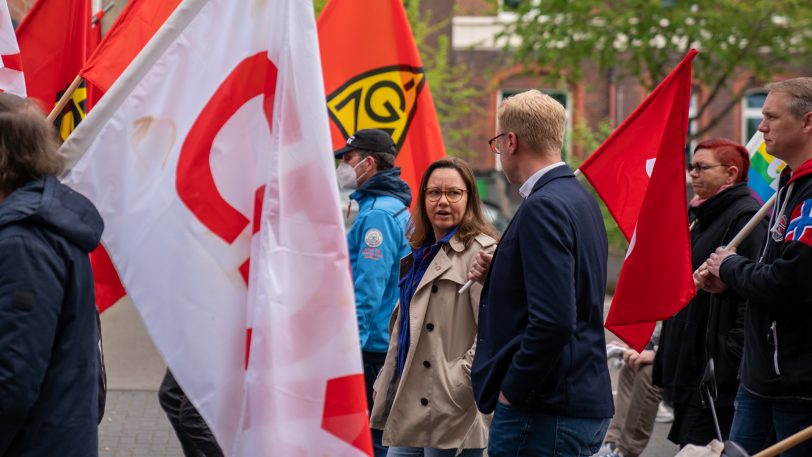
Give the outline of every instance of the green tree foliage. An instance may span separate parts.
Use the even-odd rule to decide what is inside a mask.
[[[449,57],[450,46],[449,37],[444,32],[452,18],[433,18],[431,12],[421,7],[421,0],[406,0],[404,4],[428,81],[443,136],[447,155],[466,157],[470,154],[467,141],[472,129],[465,126],[463,121],[471,112],[473,104],[469,101],[480,93],[470,83],[472,77],[465,66],[452,64]],[[314,5],[317,16],[329,0],[314,0]],[[364,0],[368,1],[382,1],[380,0]]]
[[[693,135],[697,138],[715,126],[740,100],[746,89],[754,84],[772,80],[775,75],[795,65],[805,65],[812,48],[812,4],[806,0],[525,0],[516,3],[517,20],[506,27],[503,38],[510,36],[519,37],[521,42],[513,51],[517,60],[530,67],[548,69],[550,77],[572,83],[582,79],[586,61],[595,63],[603,70],[612,69],[617,77],[633,78],[650,91],[692,47],[701,51],[694,61],[694,82],[703,86],[705,92],[692,120],[706,120]],[[720,110],[709,113],[708,106],[717,99],[728,100]],[[743,76],[744,84],[732,84],[733,80]]]

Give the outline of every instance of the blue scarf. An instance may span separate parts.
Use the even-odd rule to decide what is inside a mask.
[[[399,328],[397,361],[396,372],[398,376],[402,375],[406,360],[410,347],[410,325],[409,320],[411,300],[425,273],[433,260],[444,244],[447,244],[457,231],[457,226],[436,243],[432,243],[433,238],[417,249],[412,249],[413,263],[409,271],[399,282],[400,291],[399,314],[400,323]]]

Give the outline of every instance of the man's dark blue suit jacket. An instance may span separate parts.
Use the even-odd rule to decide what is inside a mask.
[[[552,168],[537,181],[530,195],[518,210],[499,243],[483,290],[480,304],[478,341],[471,376],[478,408],[485,413],[494,411],[500,389],[514,407],[572,417],[609,418],[614,412],[605,348],[603,324],[603,308],[608,250],[605,229],[599,209],[594,199],[576,179],[568,165]]]

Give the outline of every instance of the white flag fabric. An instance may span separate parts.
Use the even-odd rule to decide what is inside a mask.
[[[8,92],[25,98],[26,94],[25,82],[22,68],[22,62],[20,56],[20,52],[15,33],[7,2],[4,0],[0,0],[0,92]]]
[[[181,386],[209,424],[226,456],[333,456],[372,455],[351,280],[332,157],[312,0],[185,0],[60,150],[75,163],[64,182],[93,200],[106,222],[102,240],[152,339]]]

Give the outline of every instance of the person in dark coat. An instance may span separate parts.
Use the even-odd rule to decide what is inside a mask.
[[[484,413],[495,411],[489,434],[488,453],[490,457],[513,456],[576,456],[591,455],[599,450],[614,410],[606,356],[603,311],[608,250],[604,224],[596,202],[577,180],[572,170],[560,159],[567,113],[557,101],[534,89],[514,96],[502,102],[498,110],[497,135],[490,141],[509,181],[521,185],[519,192],[526,199],[514,216],[494,254],[481,296],[477,346],[471,373],[473,389],[478,408]]]
[[[31,101],[0,92],[0,457],[93,457],[98,455],[97,427],[102,411],[102,366],[99,329],[94,296],[94,284],[88,254],[98,245],[104,224],[95,208],[86,198],[60,183],[55,176],[62,170],[62,160],[57,153],[56,132]]]
[[[808,288],[812,270],[812,77],[801,77],[768,84],[768,94],[762,109],[763,117],[758,130],[763,133],[767,153],[785,162],[769,222],[770,228],[757,261],[752,260],[733,249],[719,248],[708,258],[706,267],[694,273],[694,277],[699,287],[707,290],[736,292],[748,300],[744,334],[744,352],[740,374],[741,383],[736,398],[736,408],[730,438],[752,454],[764,449],[774,440],[783,440],[812,425],[812,295]],[[808,440],[781,453],[783,457],[812,457],[812,440]]]
[[[665,395],[674,405],[674,418],[668,439],[681,446],[689,444],[706,445],[717,436],[711,410],[705,406],[708,401],[700,384],[707,365],[713,360],[715,371],[717,397],[714,402],[723,438],[728,439],[734,412],[734,400],[738,387],[737,375],[743,348],[743,328],[746,305],[744,299],[734,292],[726,294],[714,294],[700,290],[692,301],[673,317],[664,322],[659,350],[656,355],[653,378],[655,383],[663,387]],[[760,208],[746,183],[749,169],[749,153],[742,145],[723,139],[703,141],[695,149],[689,169],[695,196],[690,203],[692,258],[693,269],[697,269],[718,246],[727,245]],[[765,221],[739,246],[739,253],[753,259],[757,254],[766,230]]]

